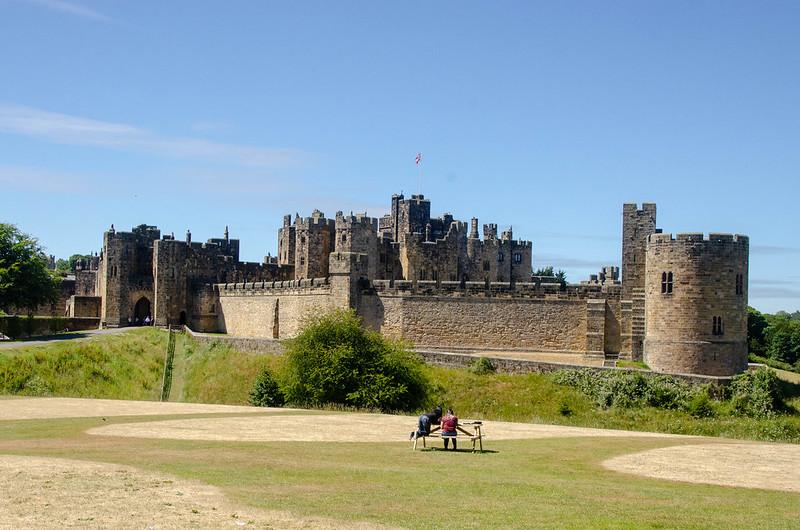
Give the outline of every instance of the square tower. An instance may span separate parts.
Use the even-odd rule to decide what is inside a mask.
[[[623,298],[630,299],[634,289],[645,289],[646,244],[648,236],[656,232],[656,203],[643,203],[641,209],[634,203],[626,203],[623,207],[622,268]]]

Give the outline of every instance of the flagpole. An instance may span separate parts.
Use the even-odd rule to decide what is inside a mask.
[[[421,194],[421,182],[423,174],[422,173],[422,167],[421,165],[422,157],[421,153],[418,153],[415,159],[416,164],[418,167],[418,195]]]

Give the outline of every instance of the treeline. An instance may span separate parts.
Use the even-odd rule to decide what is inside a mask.
[[[782,311],[775,314],[762,313],[748,306],[748,344],[751,360],[763,362],[784,369],[800,372],[800,311],[789,313]]]

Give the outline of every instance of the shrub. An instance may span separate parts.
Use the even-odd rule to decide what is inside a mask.
[[[471,364],[469,370],[473,373],[477,375],[481,375],[492,374],[496,372],[496,367],[492,364],[491,360],[485,357],[480,357]]]
[[[252,405],[262,407],[279,407],[283,406],[285,402],[285,398],[276,380],[273,375],[269,370],[265,369],[257,377],[249,396],[249,401]]]
[[[773,371],[766,368],[760,368],[754,371],[748,371],[737,376],[731,381],[730,390],[733,410],[736,414],[761,418],[773,416],[783,407],[783,399],[782,390],[777,376]]]
[[[689,385],[668,376],[645,375],[634,371],[597,371],[586,369],[579,370],[564,370],[556,372],[553,377],[556,383],[575,388],[604,408],[650,406],[668,409],[675,409],[684,406],[696,391]]]
[[[710,418],[715,416],[716,412],[708,392],[707,388],[704,388],[697,392],[686,402],[685,409],[690,415],[696,418]]]
[[[422,370],[422,362],[416,355],[405,350],[401,344],[386,340],[379,334],[364,329],[354,312],[338,310],[310,321],[297,337],[288,342],[282,386],[287,402],[315,406],[331,404],[384,410],[413,410],[425,404],[428,382]]]

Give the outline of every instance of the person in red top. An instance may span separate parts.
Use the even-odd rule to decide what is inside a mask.
[[[457,441],[456,437],[457,435],[458,419],[455,415],[452,409],[447,409],[445,416],[441,418],[441,435],[444,442],[444,447],[447,451],[450,439],[452,439],[453,445],[453,450],[457,451]]]

